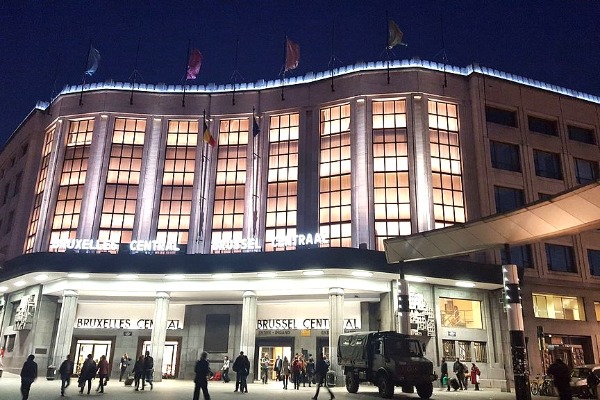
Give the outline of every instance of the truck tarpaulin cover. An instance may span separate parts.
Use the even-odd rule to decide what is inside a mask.
[[[361,360],[367,358],[367,351],[366,346],[368,342],[368,336],[372,333],[368,332],[361,333],[347,334],[340,335],[338,347],[338,357],[347,360]]]

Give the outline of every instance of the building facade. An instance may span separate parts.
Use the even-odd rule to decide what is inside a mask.
[[[0,328],[4,368],[16,372],[30,352],[46,367],[73,353],[77,364],[88,354],[107,355],[117,375],[119,357],[150,351],[161,368],[156,377],[190,379],[200,350],[208,351],[213,362],[242,351],[249,355],[255,373],[261,353],[279,357],[325,352],[336,370],[336,337],[345,330],[397,330],[398,266],[385,263],[383,239],[454,225],[511,210],[598,179],[599,98],[477,67],[457,68],[413,60],[391,64],[362,64],[323,74],[236,86],[175,86],[108,83],[66,88],[50,103],[34,109],[10,138],[0,156],[0,252],[5,259],[0,274],[0,291],[3,295]],[[458,358],[479,364],[485,385],[505,387],[511,371],[500,265],[510,261],[522,268],[522,296],[531,372],[538,373],[555,357],[564,357],[572,365],[599,360],[600,232],[590,232],[510,249],[510,254],[492,251],[455,259],[410,263],[402,267],[410,282],[411,330],[422,337],[427,356],[434,360]]]

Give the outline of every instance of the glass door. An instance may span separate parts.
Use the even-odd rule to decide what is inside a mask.
[[[97,363],[102,355],[106,356],[108,362],[110,363],[110,357],[111,353],[112,341],[108,340],[77,340],[76,352],[74,360],[75,366],[75,374],[79,374],[83,365],[83,363],[89,354],[92,354],[93,359]]]
[[[163,359],[161,369],[161,374],[164,379],[168,379],[175,378],[177,364],[178,346],[179,343],[176,341],[166,341],[164,346]],[[151,341],[144,341],[142,354],[145,354],[146,351],[151,351]]]

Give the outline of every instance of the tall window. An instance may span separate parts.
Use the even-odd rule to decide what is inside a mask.
[[[297,214],[298,157],[299,123],[299,114],[295,113],[274,116],[270,117],[269,138],[268,178],[266,213],[265,251],[293,249],[293,246],[289,246],[274,248],[272,244],[274,238],[283,236],[296,234]]]
[[[52,243],[61,239],[74,239],[77,231],[85,182],[87,173],[89,155],[94,126],[94,119],[89,120],[71,121],[69,127],[64,160],[61,172],[58,193],[58,197],[52,221],[51,239]]]
[[[168,243],[187,244],[191,215],[197,141],[198,135],[198,121],[180,120],[169,120],[168,127],[164,169],[163,173],[156,239]]]
[[[25,245],[25,253],[33,252],[34,240],[39,227],[39,221],[43,195],[47,178],[53,139],[54,139],[55,130],[55,126],[46,131],[42,153],[42,158],[34,195],[34,203],[29,225],[27,237]]]
[[[373,147],[374,177],[373,181],[374,191],[375,233],[377,250],[384,250],[383,240],[387,238],[411,234],[411,221],[409,187],[409,179],[406,100],[389,100],[372,102],[373,110]]]
[[[594,305],[595,312],[596,320],[596,321],[600,321],[600,302],[596,302],[595,300]]]
[[[443,356],[448,360],[455,359],[456,357],[456,347],[455,343],[457,343],[453,340],[442,340],[443,348]]]
[[[122,243],[131,243],[139,185],[146,125],[146,120],[140,119],[134,119],[116,118],[108,167],[106,186],[104,194],[98,239],[103,241],[110,240]]]
[[[471,360],[471,342],[467,341],[458,341],[458,358],[463,361],[467,361]]]
[[[229,119],[220,121],[219,129],[216,179],[212,229],[212,241],[215,243],[226,240],[241,240],[243,235],[244,210],[245,206],[245,191],[247,164],[246,166],[249,125],[249,119]],[[230,252],[233,250],[213,250],[213,252]]]
[[[600,276],[600,250],[596,250],[588,249],[587,254],[588,252],[588,259],[590,271],[591,275],[596,276]]]
[[[519,146],[515,144],[506,143],[494,141],[490,141],[490,150],[492,167],[495,168],[509,171],[520,172],[521,170],[519,150]]]
[[[585,320],[583,303],[583,299],[578,297],[572,297],[547,294],[539,294],[533,293],[534,316],[538,318],[544,318],[566,320],[574,320],[581,321]]]
[[[585,184],[589,183],[594,182],[598,179],[598,163],[594,161],[587,160],[575,158],[574,163],[576,182],[579,184]]]
[[[548,271],[570,272],[577,273],[577,268],[575,261],[573,247],[546,243],[545,245]]]
[[[487,349],[486,342],[473,342],[475,358],[475,362],[479,362],[486,363],[488,362],[487,357]]]
[[[536,174],[537,176],[549,178],[553,179],[562,180],[563,178],[561,166],[560,156],[559,154],[547,152],[539,150],[534,150],[534,161]]]
[[[465,222],[465,207],[463,195],[461,161],[459,144],[458,105],[429,100],[428,104],[432,178],[433,200],[435,224],[435,228],[439,228]]]
[[[518,208],[524,205],[524,194],[522,189],[509,188],[505,187],[498,186],[494,186],[494,190],[496,209],[497,213],[507,212]]]
[[[325,237],[329,238],[329,244],[333,247],[351,247],[351,159],[350,148],[351,144],[350,135],[350,106],[346,104],[322,109],[320,115],[321,152],[320,163],[320,233]]]

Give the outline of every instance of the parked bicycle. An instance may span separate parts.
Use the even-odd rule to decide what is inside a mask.
[[[550,375],[543,375],[545,376],[536,375],[535,379],[530,382],[531,392],[532,395],[550,396],[554,396],[554,391],[553,380]]]

